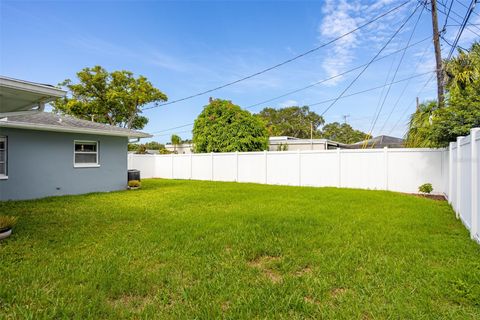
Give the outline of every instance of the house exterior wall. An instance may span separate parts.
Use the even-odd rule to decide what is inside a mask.
[[[281,143],[288,145],[288,147],[287,151],[297,151],[318,150],[325,150],[325,143],[321,143],[315,142],[313,144],[307,141],[299,143],[299,141],[294,140],[292,141],[276,142],[274,143],[270,142],[269,147],[269,151],[279,151],[278,149]]]
[[[127,152],[128,138],[122,137],[43,131],[4,128],[0,128],[0,136],[7,136],[8,150],[7,156],[8,164],[7,173],[8,179],[0,180],[0,200],[14,200],[39,198],[49,196],[121,190],[126,188],[127,180]],[[98,141],[99,167],[79,168],[74,168],[74,140]]]

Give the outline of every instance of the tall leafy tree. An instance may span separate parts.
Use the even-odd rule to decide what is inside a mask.
[[[147,104],[152,103],[157,104],[167,100],[167,96],[162,92],[156,88],[143,76],[135,77],[132,72],[126,71],[119,71],[109,72],[100,66],[96,66],[92,68],[85,68],[77,73],[77,82],[67,79],[59,85],[70,93],[67,96],[53,103],[54,111],[60,113],[72,115],[79,118],[112,125],[133,129],[141,129],[148,123],[148,119],[141,115],[143,107]]]
[[[457,136],[469,135],[471,128],[480,127],[480,43],[474,43],[468,51],[459,49],[458,55],[445,63],[447,98],[447,107],[437,110],[433,116],[432,127],[432,140],[435,145],[442,147],[447,146],[450,141],[455,141]]]
[[[321,131],[321,137],[325,139],[336,141],[341,143],[350,144],[355,143],[361,141],[365,138],[367,134],[359,130],[353,129],[349,124],[345,123],[341,124],[337,122],[333,122],[325,125]]]
[[[221,152],[244,151],[257,151],[266,150],[268,146],[268,134],[265,125],[261,119],[254,116],[247,111],[227,100],[216,99],[211,101],[203,110],[195,121],[193,131],[193,141],[196,152]]]
[[[475,42],[469,50],[459,49],[458,55],[444,62],[444,66],[446,77],[446,106],[438,109],[435,102],[429,102],[421,105],[419,109],[412,115],[406,137],[406,145],[410,147],[446,147],[450,141],[455,141],[457,136],[468,135],[472,127],[480,127],[480,44]]]
[[[319,127],[324,124],[324,118],[310,110],[308,106],[299,107],[297,106],[283,108],[277,109],[268,107],[259,112],[257,116],[264,120],[266,123],[268,132],[270,136],[290,136],[300,138],[311,138],[311,126],[313,126],[313,137],[319,137],[320,135]]]

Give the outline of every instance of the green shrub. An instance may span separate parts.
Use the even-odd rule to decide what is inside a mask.
[[[430,183],[426,183],[418,187],[419,192],[426,194],[430,194],[433,190],[432,184]]]
[[[132,180],[128,182],[128,186],[133,188],[137,187],[141,187],[141,182],[138,180]]]
[[[17,217],[9,216],[0,216],[0,231],[2,230],[9,229],[16,225],[17,221]]]

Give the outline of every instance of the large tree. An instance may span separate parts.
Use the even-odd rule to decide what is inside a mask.
[[[290,136],[300,138],[311,138],[311,127],[313,126],[313,137],[319,137],[320,135],[319,127],[324,124],[324,118],[310,110],[308,106],[299,107],[297,106],[278,109],[268,107],[264,109],[257,115],[266,122],[268,131],[270,136]]]
[[[167,96],[162,92],[156,88],[143,76],[135,77],[132,72],[126,71],[119,71],[109,72],[100,66],[96,66],[92,68],[85,68],[77,73],[78,81],[75,83],[69,79],[66,80],[59,85],[70,93],[65,98],[59,99],[53,103],[54,111],[60,113],[72,115],[79,118],[131,129],[142,129],[148,122],[147,118],[140,115],[143,107],[147,104],[152,103],[157,104],[167,100]]]
[[[221,152],[244,151],[259,151],[268,149],[268,134],[265,125],[262,120],[254,116],[247,111],[227,100],[216,99],[211,101],[199,115],[195,121],[193,131],[193,141],[196,152]]]
[[[474,43],[469,50],[459,49],[457,56],[445,61],[444,66],[446,77],[446,106],[438,109],[436,101],[429,102],[421,105],[411,117],[411,119],[406,137],[406,145],[410,147],[447,147],[449,142],[456,140],[456,137],[469,134],[471,128],[476,127],[480,127],[480,43]]]
[[[359,130],[353,129],[349,124],[345,123],[341,124],[337,122],[333,122],[325,125],[321,131],[321,136],[322,138],[331,140],[342,143],[349,144],[355,143],[361,141],[365,138],[367,134]]]
[[[455,141],[457,136],[469,135],[471,128],[480,127],[480,43],[474,43],[468,51],[459,49],[458,55],[445,63],[447,98],[447,107],[436,110],[432,119],[432,142],[437,146],[442,147],[447,146],[450,141]]]

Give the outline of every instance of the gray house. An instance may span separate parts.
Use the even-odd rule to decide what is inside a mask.
[[[125,189],[127,184],[127,148],[129,139],[137,139],[151,136],[141,132],[87,121],[68,116],[62,116],[44,111],[44,104],[65,95],[65,92],[51,86],[2,77],[0,77],[0,200],[30,199],[58,195],[120,190]]]

